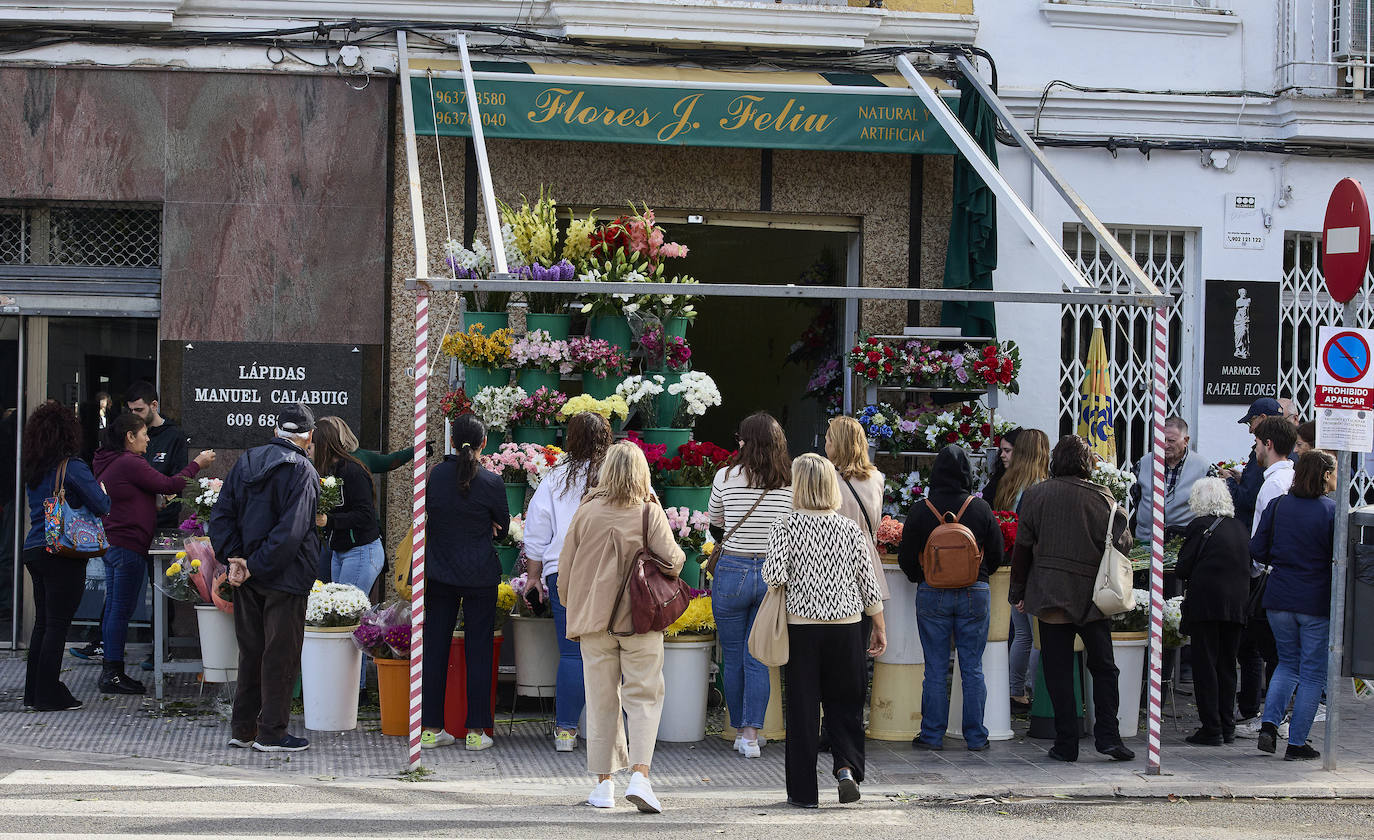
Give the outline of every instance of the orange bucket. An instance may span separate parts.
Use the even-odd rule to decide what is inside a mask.
[[[409,660],[389,659],[374,659],[377,669],[382,734],[392,736],[407,736],[409,732]]]

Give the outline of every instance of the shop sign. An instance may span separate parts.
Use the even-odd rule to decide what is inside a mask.
[[[203,446],[226,449],[245,449],[268,442],[280,406],[298,402],[307,405],[317,418],[333,414],[344,419],[356,433],[361,423],[362,352],[356,345],[275,343],[191,342],[184,349],[182,359],[182,425]]]
[[[814,91],[778,91],[712,87],[708,84],[680,87],[583,83],[532,75],[474,79],[485,137],[675,145],[898,153],[956,154],[954,146],[914,92],[839,93],[832,87],[816,86]],[[412,78],[417,135],[434,135],[437,120],[439,135],[470,136],[469,115],[462,79]]]
[[[1251,194],[1226,194],[1225,199],[1224,228],[1223,247],[1229,249],[1251,249],[1260,250],[1264,248],[1267,229],[1264,225],[1264,211],[1260,208],[1258,196]]]
[[[1278,397],[1279,363],[1277,343],[1269,339],[1277,332],[1279,320],[1279,284],[1270,282],[1250,281],[1207,280],[1204,316],[1203,402],[1214,404],[1249,404],[1259,397]]]

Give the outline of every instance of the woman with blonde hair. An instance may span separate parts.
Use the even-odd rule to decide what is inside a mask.
[[[1245,621],[1250,582],[1249,534],[1243,523],[1235,519],[1234,505],[1228,488],[1221,479],[1206,477],[1195,481],[1187,501],[1194,518],[1186,528],[1176,571],[1177,577],[1188,584],[1182,606],[1182,631],[1191,638],[1194,687],[1201,727],[1185,740],[1193,744],[1216,746],[1235,741],[1235,698],[1237,687],[1237,654]]]
[[[648,779],[664,699],[662,632],[634,633],[629,603],[616,605],[632,561],[641,549],[647,547],[666,575],[678,576],[686,558],[678,546],[664,512],[651,490],[648,464],[640,448],[628,441],[610,446],[602,461],[595,489],[586,496],[572,518],[559,555],[558,596],[566,608],[566,638],[580,643],[586,698],[587,769],[599,779],[587,801],[596,808],[614,807],[614,783],[611,775],[631,764],[633,772],[624,797],[644,813],[662,812]]]
[[[867,538],[866,542],[883,601],[890,597],[876,542],[876,532],[881,520],[885,477],[869,459],[867,438],[862,426],[853,417],[841,416],[830,420],[825,439],[825,457],[833,464],[841,484],[839,513],[854,522]]]
[[[747,651],[747,639],[766,591],[761,572],[768,548],[769,530],[773,522],[792,511],[791,470],[786,440],[779,422],[763,411],[743,419],[736,438],[739,448],[731,463],[714,475],[709,503],[710,524],[724,531],[721,556],[716,567],[708,569],[712,577],[712,607],[722,651],[722,679],[730,726],[736,730],[735,749],[747,758],[758,758],[763,741],[759,736],[769,701],[770,681],[768,669]]]
[[[787,731],[785,765],[788,802],[796,807],[815,808],[818,804],[816,766],[822,705],[830,736],[833,767],[840,803],[857,801],[864,774],[863,698],[866,679],[865,652],[876,657],[886,649],[882,599],[867,546],[868,539],[854,522],[836,512],[842,499],[834,467],[820,456],[809,452],[792,462],[792,512],[772,522],[762,577],[770,587],[786,586],[790,658],[785,666]],[[861,615],[871,616],[873,627],[869,640],[862,636]]]
[[[985,499],[993,504],[994,510],[1017,512],[1025,490],[1049,477],[1049,444],[1047,434],[1037,429],[1021,429],[1016,437],[1008,467],[991,498],[985,493]],[[1018,713],[1030,711],[1030,693],[1038,657],[1033,645],[1030,615],[1012,610],[1009,661],[1009,688],[1012,710]]]

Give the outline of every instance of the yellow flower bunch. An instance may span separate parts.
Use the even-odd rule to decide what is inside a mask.
[[[183,551],[177,551],[174,558],[178,561],[184,560],[187,556],[187,552]]]
[[[559,420],[565,420],[584,412],[591,412],[599,414],[609,420],[614,416],[619,417],[622,421],[628,416],[629,408],[624,398],[617,394],[598,400],[586,394],[582,394],[568,399],[558,413]]]
[[[498,615],[504,615],[509,614],[515,605],[517,596],[515,591],[509,583],[504,581],[499,584],[498,588],[497,609]]]
[[[451,333],[445,336],[441,345],[441,354],[452,357],[465,366],[494,368],[504,366],[509,360],[513,337],[512,332],[505,328],[496,330],[489,336],[485,334],[485,326],[479,322],[471,325],[466,332]]]
[[[680,617],[663,632],[666,637],[674,637],[683,633],[703,634],[715,632],[716,627],[712,610],[711,599],[710,595],[701,595],[690,601],[688,607]]]
[[[590,236],[596,228],[596,219],[593,212],[585,219],[572,219],[566,232],[561,257],[578,266],[590,256],[591,245]]]
[[[533,205],[522,194],[520,210],[515,210],[501,201],[500,209],[504,222],[510,225],[515,246],[531,265],[536,263],[546,266],[553,265],[557,225],[555,199],[546,194],[542,185],[539,197]]]
[[[192,559],[191,564],[191,569],[194,571],[200,569],[201,565],[201,561],[198,559]]]
[[[714,541],[708,538],[703,544],[701,548],[701,554],[708,556],[714,551],[715,545]]]
[[[180,562],[174,562],[167,567],[166,574],[167,577],[174,577],[180,574],[184,570]]]

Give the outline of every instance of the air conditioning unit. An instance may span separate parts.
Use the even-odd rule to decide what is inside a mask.
[[[1370,13],[1374,0],[1332,0],[1332,59],[1338,62],[1361,61],[1368,61],[1374,41],[1374,30],[1371,26]]]

